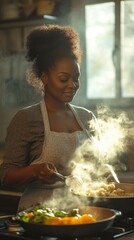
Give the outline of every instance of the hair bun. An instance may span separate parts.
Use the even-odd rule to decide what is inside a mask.
[[[75,54],[77,59],[78,55],[80,55],[79,42],[79,37],[72,27],[68,26],[51,25],[45,26],[47,25],[42,25],[44,26],[37,27],[31,32],[27,38],[27,53],[26,57],[28,61],[33,61],[38,57],[42,55],[46,56],[46,58],[49,54],[51,55],[54,53],[58,52],[58,51],[63,53],[64,55],[68,52],[72,52],[74,56]]]

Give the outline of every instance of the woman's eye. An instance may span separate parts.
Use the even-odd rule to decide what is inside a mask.
[[[68,80],[68,78],[67,78],[63,77],[65,78],[60,78],[60,81],[63,82],[67,82]]]
[[[70,76],[66,75],[68,76],[63,76],[59,77],[59,80],[64,83],[66,83],[70,78]],[[73,79],[73,82],[76,84],[80,83],[79,82],[79,76],[76,77],[76,75]]]

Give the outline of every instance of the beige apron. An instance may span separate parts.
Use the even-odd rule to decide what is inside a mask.
[[[80,145],[83,141],[87,139],[87,133],[84,129],[84,127],[82,123],[79,119],[77,115],[71,106],[72,105],[68,105],[73,112],[76,118],[76,119],[83,130],[84,131],[78,131],[70,133],[62,132],[55,132],[50,130],[48,115],[46,107],[45,102],[43,99],[40,104],[44,125],[44,142],[42,150],[42,152],[39,158],[33,161],[32,164],[45,162],[45,161],[54,163],[57,169],[60,173],[64,174],[64,170],[69,162],[75,151]],[[60,182],[58,182],[54,184],[43,184],[38,181],[29,184],[22,196],[20,201],[18,210],[20,211],[21,210],[26,209],[35,205],[36,204],[45,202],[46,204],[48,201],[50,206],[50,201],[52,202],[56,195],[55,193],[57,191],[57,192],[62,191],[62,194],[65,194],[66,190],[65,189],[64,183]],[[54,192],[53,190],[56,189],[56,191]]]

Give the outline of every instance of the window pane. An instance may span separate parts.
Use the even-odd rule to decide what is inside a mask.
[[[134,1],[124,1],[126,2],[121,2],[121,38],[122,60],[121,64],[122,72],[122,93],[123,97],[134,97],[134,53]]]
[[[114,46],[114,27],[115,15],[114,8],[115,6],[113,2],[107,3],[92,5],[86,5],[85,8],[86,35],[86,52],[87,56],[86,60],[87,64],[87,98],[115,98],[115,71],[114,66],[112,60],[112,53]]]

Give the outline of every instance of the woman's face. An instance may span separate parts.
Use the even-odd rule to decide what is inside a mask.
[[[43,74],[42,76],[42,80],[45,85],[45,94],[47,98],[48,96],[55,99],[56,100],[62,102],[70,102],[73,98],[77,91],[79,87],[80,67],[78,63],[74,60],[70,58],[63,58],[55,62],[55,66],[51,68],[48,73]]]

